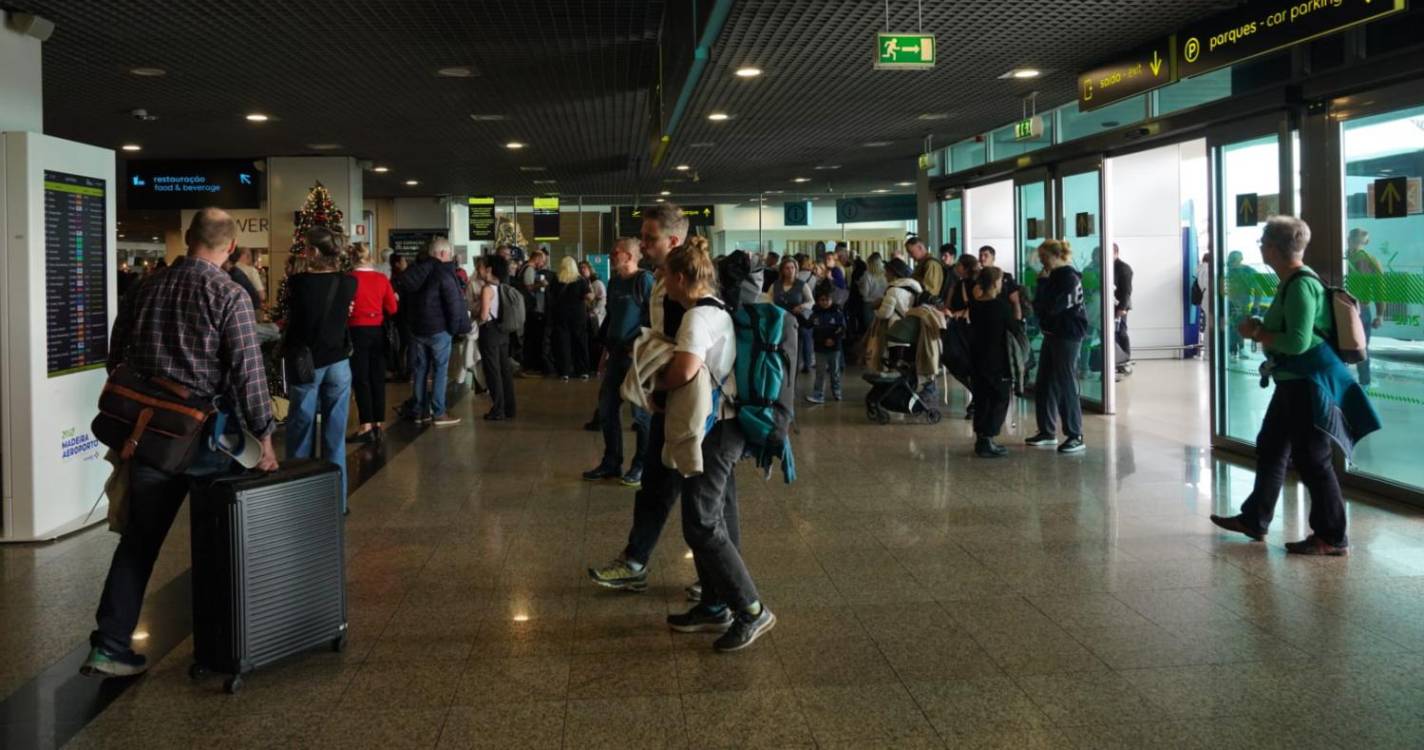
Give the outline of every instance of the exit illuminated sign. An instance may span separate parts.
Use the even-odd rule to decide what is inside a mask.
[[[1036,139],[1042,137],[1044,131],[1043,120],[1042,116],[1035,116],[1018,121],[1015,125],[1015,140],[1019,141]]]
[[[875,68],[896,70],[911,69],[925,69],[934,67],[936,50],[934,34],[912,33],[877,33]]]

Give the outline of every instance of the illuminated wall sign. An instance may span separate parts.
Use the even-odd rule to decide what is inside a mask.
[[[614,208],[619,235],[629,237],[640,237],[642,225],[645,212],[652,209],[645,207],[620,206]],[[690,228],[705,227],[712,227],[716,221],[715,205],[690,205],[681,207],[683,216],[687,217]]]
[[[1080,74],[1078,78],[1078,98],[1080,111],[1090,111],[1177,81],[1177,68],[1174,57],[1175,37],[1169,36],[1119,59]]]
[[[548,197],[537,197],[533,199],[533,225],[535,241],[545,241],[558,240],[560,235],[559,223],[560,219],[559,198],[555,196]]]
[[[877,33],[876,46],[875,68],[895,70],[932,68],[935,63],[935,36],[931,34],[898,32],[900,33]]]
[[[1042,137],[1044,130],[1044,122],[1042,116],[1036,116],[1024,119],[1015,123],[1015,140],[1018,141],[1036,139]]]
[[[469,241],[474,242],[482,241],[489,242],[494,242],[496,229],[495,200],[492,196],[477,196],[467,198],[468,210],[468,227]]]
[[[217,206],[227,209],[243,208],[252,209],[260,208],[262,174],[255,169],[252,160],[192,160],[176,161],[136,160],[127,162],[127,178],[125,182],[125,192],[128,209],[156,210],[198,208]]]
[[[1378,19],[1406,10],[1408,0],[1268,0],[1246,4],[1181,29],[1176,35],[1178,73],[1183,78],[1203,74],[1250,58],[1341,31],[1355,25]]]
[[[917,196],[911,194],[841,199],[836,201],[836,222],[840,224],[891,221],[903,221],[918,218]]]
[[[689,205],[682,207],[683,214],[688,220],[690,227],[709,227],[714,225],[716,219],[714,206],[710,205]]]

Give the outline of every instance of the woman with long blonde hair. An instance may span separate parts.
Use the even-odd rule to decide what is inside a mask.
[[[566,256],[560,260],[557,275],[557,283],[552,290],[549,319],[552,326],[552,341],[556,370],[562,381],[567,382],[572,376],[587,381],[591,368],[588,350],[587,307],[594,297],[589,282],[579,274],[578,265],[574,258]]]
[[[1081,275],[1072,264],[1071,248],[1066,240],[1048,239],[1037,248],[1037,255],[1043,266],[1033,301],[1034,310],[1043,334],[1035,386],[1037,433],[1026,440],[1027,445],[1042,447],[1054,446],[1060,422],[1066,438],[1058,448],[1059,453],[1078,453],[1085,450],[1077,369],[1082,342],[1089,330]]]

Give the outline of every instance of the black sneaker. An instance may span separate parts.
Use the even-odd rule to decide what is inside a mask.
[[[1049,434],[1040,432],[1024,440],[1027,445],[1035,447],[1043,447],[1052,446],[1057,443],[1056,436]]]
[[[610,468],[602,464],[594,469],[583,472],[582,479],[589,481],[597,481],[620,477],[620,471],[616,468]]]
[[[699,603],[685,613],[669,615],[666,620],[670,628],[675,631],[685,633],[709,632],[726,633],[733,625],[734,617],[730,609],[724,606],[714,610]]]
[[[1074,436],[1067,439],[1060,445],[1058,446],[1057,451],[1061,454],[1074,454],[1086,451],[1086,446],[1081,437]]]
[[[631,469],[621,477],[620,482],[624,487],[635,489],[640,489],[642,485],[641,478],[643,474],[642,468]]]
[[[976,455],[982,458],[998,458],[1006,456],[1009,452],[1008,449],[996,443],[990,438],[979,438],[976,442],[975,451]]]
[[[147,669],[147,658],[131,651],[124,653],[114,652],[102,647],[93,647],[88,657],[80,669],[81,675],[104,677],[122,677],[143,674]]]
[[[763,604],[761,613],[755,616],[745,613],[736,614],[728,631],[714,642],[714,649],[720,652],[735,652],[750,646],[760,637],[771,629],[776,623],[776,616]]]

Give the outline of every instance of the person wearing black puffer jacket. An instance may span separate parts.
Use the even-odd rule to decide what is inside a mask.
[[[449,360],[453,337],[471,333],[472,325],[455,273],[456,263],[453,258],[453,248],[445,238],[436,238],[431,243],[428,257],[401,274],[395,284],[403,308],[408,311],[413,340],[412,345],[413,371],[412,375],[414,416],[419,423],[432,422],[437,426],[451,426],[461,421],[446,412],[446,390]],[[432,382],[427,390],[427,377]]]
[[[1066,438],[1057,448],[1061,454],[1084,452],[1081,403],[1079,395],[1077,365],[1082,343],[1088,329],[1081,275],[1071,264],[1071,250],[1067,241],[1048,239],[1036,249],[1044,270],[1040,275],[1033,304],[1043,336],[1035,385],[1035,396],[1038,431],[1025,442],[1034,447],[1055,445],[1060,418]]]

